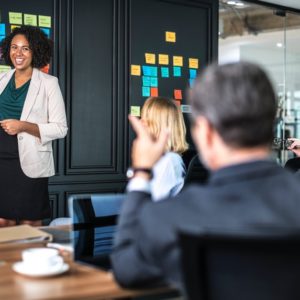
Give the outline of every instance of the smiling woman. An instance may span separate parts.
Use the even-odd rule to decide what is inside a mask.
[[[0,178],[0,226],[8,226],[16,224],[22,224],[41,225],[41,219],[50,217],[50,209],[48,191],[48,177],[54,175],[54,165],[52,151],[52,140],[65,137],[67,130],[66,118],[63,98],[59,87],[57,78],[44,73],[39,70],[49,64],[52,51],[52,43],[40,29],[29,26],[20,26],[4,39],[1,45],[1,49],[6,62],[14,69],[0,75],[0,167],[1,171]]]

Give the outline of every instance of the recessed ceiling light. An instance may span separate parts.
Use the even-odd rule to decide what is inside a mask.
[[[280,48],[281,46],[282,48],[283,44],[279,42],[275,45]]]
[[[227,1],[227,4],[231,5],[235,5],[237,3],[234,1]]]
[[[244,3],[240,2],[238,2],[234,5],[240,6],[244,6]]]

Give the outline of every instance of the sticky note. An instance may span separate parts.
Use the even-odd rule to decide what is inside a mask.
[[[21,26],[19,25],[11,25],[11,30],[12,32],[15,28],[19,28]]]
[[[189,79],[189,83],[190,87],[192,87],[194,83],[194,80],[196,79]]]
[[[39,25],[40,27],[44,27],[51,28],[51,18],[52,17],[48,16],[39,15],[38,18]]]
[[[166,42],[174,42],[175,44],[176,40],[176,34],[177,33],[173,32],[166,31],[165,34],[165,38]]]
[[[14,12],[9,12],[9,23],[13,24],[17,24],[21,25],[23,24],[22,17],[22,13]]]
[[[51,64],[47,64],[47,65],[40,69],[41,71],[48,74],[49,73],[50,65]]]
[[[145,53],[145,60],[147,64],[155,64],[156,60],[155,54],[151,53]]]
[[[197,74],[196,70],[194,69],[189,69],[190,77],[192,79],[196,78]]]
[[[189,105],[181,105],[181,109],[182,113],[191,113],[191,106]]]
[[[158,87],[158,78],[156,77],[150,77],[150,86],[153,87]]]
[[[147,76],[151,76],[151,67],[147,66],[142,66],[143,74],[143,75]]]
[[[182,100],[182,90],[174,89],[174,99],[178,100]]]
[[[150,95],[150,87],[142,87],[142,96],[145,97],[149,97]]]
[[[159,64],[162,65],[168,65],[169,63],[169,55],[165,54],[159,54]]]
[[[2,41],[5,37],[6,36],[0,35],[0,42],[2,42]],[[1,57],[1,53],[0,51],[0,55]]]
[[[136,76],[140,76],[141,74],[141,69],[140,65],[131,65],[131,75]]]
[[[167,67],[161,67],[161,77],[168,78],[169,76],[169,68]]]
[[[150,77],[146,76],[144,76],[142,77],[143,85],[144,86],[149,87],[150,85]]]
[[[150,67],[150,76],[155,77],[157,77],[157,67]]]
[[[130,115],[138,117],[140,117],[140,106],[131,106],[130,113]]]
[[[173,76],[176,77],[180,77],[181,75],[181,67],[173,67]]]
[[[183,66],[183,57],[181,56],[173,56],[173,65],[176,66]]]
[[[198,67],[199,63],[198,64],[199,60],[196,58],[189,58],[189,68],[190,68],[198,69],[199,65]]]
[[[46,37],[50,38],[50,29],[48,28],[39,28],[48,36]]]
[[[158,96],[158,88],[156,87],[151,87],[151,96],[156,97]]]
[[[28,14],[24,14],[24,24],[27,25],[33,26],[37,26],[37,15]]]
[[[0,24],[0,35],[4,35],[5,36],[6,35],[5,24],[1,23],[3,24]]]
[[[10,70],[12,68],[10,66],[6,65],[0,65],[0,73],[6,72]]]

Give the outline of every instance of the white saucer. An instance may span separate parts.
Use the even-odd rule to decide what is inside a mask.
[[[58,275],[64,273],[69,270],[69,265],[65,263],[64,264],[57,267],[54,267],[47,270],[28,269],[22,261],[18,262],[17,262],[12,265],[12,269],[16,272],[21,274],[24,275],[35,277],[46,277]]]

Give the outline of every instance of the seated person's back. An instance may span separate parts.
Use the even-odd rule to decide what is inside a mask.
[[[114,273],[119,283],[125,286],[140,286],[161,283],[171,283],[181,287],[180,256],[177,235],[178,231],[197,233],[209,230],[218,232],[234,230],[257,233],[263,227],[291,229],[300,228],[300,199],[300,186],[297,178],[270,160],[271,146],[273,138],[273,124],[276,112],[276,98],[270,82],[265,73],[257,66],[250,63],[239,63],[220,66],[212,65],[202,76],[198,78],[189,94],[189,101],[192,107],[192,135],[203,162],[212,171],[207,185],[193,185],[172,199],[169,198],[159,203],[152,203],[149,185],[149,174],[141,172],[137,173],[130,183],[139,182],[138,187],[130,189],[120,216],[112,260]],[[162,133],[156,142],[138,120],[131,116],[130,120],[137,135],[132,155],[133,167],[152,168],[162,153],[167,139],[167,133]]]

